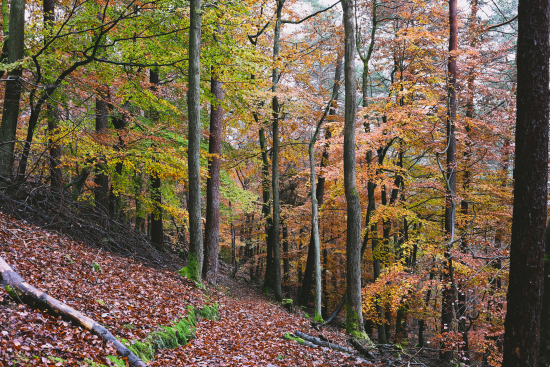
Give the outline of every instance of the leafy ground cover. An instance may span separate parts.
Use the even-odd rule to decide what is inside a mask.
[[[199,318],[196,325],[196,337],[184,345],[174,349],[158,350],[150,366],[251,366],[255,365],[294,366],[324,366],[369,365],[358,358],[322,348],[310,348],[282,338],[283,333],[298,330],[317,335],[307,319],[287,312],[259,291],[223,274],[218,288],[202,290],[172,270],[153,268],[127,258],[81,244],[59,234],[47,232],[37,227],[0,213],[0,255],[9,263],[31,284],[102,323],[117,337],[133,341],[143,341],[162,326],[168,326],[188,315],[190,306],[201,308],[206,305],[219,304],[219,320]],[[80,366],[115,365],[105,357],[117,354],[112,346],[104,343],[97,337],[63,320],[18,303],[4,288],[0,293],[0,366]],[[345,335],[326,330],[325,337],[337,343],[345,344]]]

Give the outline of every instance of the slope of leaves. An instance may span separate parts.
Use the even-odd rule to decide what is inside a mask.
[[[283,333],[298,330],[315,334],[306,319],[286,312],[282,307],[269,302],[268,298],[233,279],[222,277],[222,284],[231,289],[231,296],[220,290],[201,291],[190,282],[173,272],[147,267],[137,262],[79,244],[57,234],[44,231],[23,221],[18,221],[0,212],[0,254],[30,283],[103,324],[119,337],[130,340],[144,340],[148,334],[187,314],[189,305],[199,306],[215,302],[220,304],[220,321],[198,320],[196,337],[186,345],[172,350],[159,350],[150,366],[252,365],[301,366],[324,365],[328,366],[361,365],[366,364],[355,357],[320,348],[310,348],[282,338]],[[111,363],[104,357],[117,354],[113,347],[105,344],[95,336],[62,320],[15,302],[5,289],[0,292],[0,365],[10,366],[41,365],[69,366],[86,365],[85,359],[105,364]],[[327,331],[324,336],[338,343],[345,343],[345,337]]]

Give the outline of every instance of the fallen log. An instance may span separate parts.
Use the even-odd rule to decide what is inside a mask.
[[[355,351],[346,347],[345,347],[325,341],[320,339],[301,332],[297,331],[293,334],[313,344],[320,346],[325,347],[342,352],[350,354],[354,354]]]
[[[376,358],[370,351],[354,338],[349,338],[348,341],[354,348],[357,351],[362,355],[369,359],[376,362]]]
[[[17,273],[13,269],[1,256],[0,258],[0,284],[3,286],[9,286],[13,291],[17,293],[17,298],[24,303],[32,307],[47,311],[55,316],[60,316],[71,321],[103,339],[106,342],[112,342],[116,349],[120,357],[126,358],[131,366],[140,367],[145,367],[147,365],[117,339],[104,327],[99,324],[92,319],[41,291],[29,284]]]

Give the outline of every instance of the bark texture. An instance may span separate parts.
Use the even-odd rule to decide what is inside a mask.
[[[221,103],[223,96],[222,84],[214,74],[211,79],[211,91],[215,98],[215,102],[211,105],[209,146],[209,154],[215,155],[209,162],[209,176],[207,180],[207,199],[205,233],[205,277],[208,283],[217,284],[218,268],[219,236],[220,209],[219,204],[220,195],[219,191],[220,169],[220,159],[223,128],[223,110]]]
[[[364,330],[362,312],[361,277],[361,205],[356,183],[355,129],[356,125],[356,113],[357,105],[356,100],[357,84],[355,68],[355,39],[354,4],[352,0],[342,0],[343,16],[345,31],[345,62],[344,66],[345,84],[345,113],[344,136],[344,186],[347,205],[347,224],[346,263],[347,299],[346,330],[353,334],[362,334],[366,337]]]
[[[201,212],[201,189],[200,166],[200,146],[201,130],[200,107],[200,59],[201,37],[201,0],[190,0],[189,63],[188,77],[189,79],[188,100],[188,114],[189,120],[188,135],[189,202],[188,208],[189,216],[190,250],[189,260],[197,262],[188,268],[195,272],[190,276],[196,280],[199,280],[202,273],[203,259],[203,242]]]
[[[458,30],[457,17],[457,0],[449,0],[449,46],[448,73],[448,105],[447,138],[447,149],[446,153],[447,157],[446,182],[445,231],[448,240],[448,244],[445,253],[448,271],[442,297],[441,326],[442,336],[451,331],[453,318],[454,292],[452,285],[453,279],[453,267],[451,253],[452,243],[454,239],[455,223],[455,205],[454,201],[456,194],[456,139],[455,132],[456,110],[456,90],[457,68],[456,58]],[[447,365],[452,361],[452,351],[447,351],[444,345],[440,357],[444,364]]]
[[[21,83],[20,78],[22,74],[22,68],[17,68],[8,73],[8,80],[5,85],[5,92],[1,124],[0,125],[0,175],[8,179],[12,179],[17,124],[19,113],[21,93]],[[9,26],[8,53],[8,63],[14,63],[23,58],[24,52],[25,0],[12,0],[10,5]]]
[[[151,241],[158,251],[164,251],[164,239],[163,222],[162,199],[161,189],[162,181],[159,175],[155,171],[151,176],[151,197],[154,207],[154,212],[151,216],[151,229],[150,231]],[[156,92],[156,87],[159,83],[159,73],[155,70],[150,70],[150,81],[153,85],[152,89]],[[157,111],[152,111],[151,115],[154,122],[158,121],[158,115]]]
[[[542,302],[544,263],[544,233],[547,216],[548,142],[549,96],[549,0],[520,0],[518,8],[517,77],[517,110],[515,144],[513,214],[511,236],[509,281],[502,367],[538,366],[540,321]]]

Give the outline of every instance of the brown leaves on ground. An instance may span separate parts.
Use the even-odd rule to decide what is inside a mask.
[[[54,297],[91,317],[108,328],[115,336],[130,339],[143,339],[148,333],[185,315],[190,304],[198,306],[207,302],[205,293],[174,272],[148,267],[129,259],[79,244],[63,236],[45,231],[0,213],[0,254],[25,280]],[[221,304],[219,321],[200,320],[197,326],[197,338],[177,349],[158,351],[155,360],[148,364],[152,366],[264,366],[270,364],[277,366],[329,366],[368,365],[355,357],[320,348],[310,348],[282,338],[283,333],[298,330],[317,335],[304,318],[288,314],[281,306],[273,304],[263,294],[223,275],[220,282],[231,290],[232,296],[213,290],[208,291],[210,300]],[[116,355],[114,347],[105,344],[97,337],[67,322],[13,301],[5,290],[0,292],[0,366],[25,365],[72,366],[85,365],[83,361],[88,358],[108,365],[105,355]],[[342,344],[345,336],[328,333],[330,338]]]

